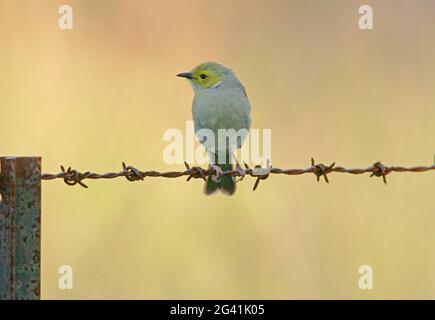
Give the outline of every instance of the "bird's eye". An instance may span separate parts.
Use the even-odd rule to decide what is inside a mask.
[[[200,78],[203,79],[207,78],[207,75],[206,74],[202,74],[201,73]]]

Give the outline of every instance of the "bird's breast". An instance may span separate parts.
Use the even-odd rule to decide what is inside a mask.
[[[195,125],[195,131],[205,128],[210,129],[214,131],[220,129],[234,129],[239,130],[243,128],[248,129],[250,124],[249,103],[246,97],[240,93],[228,90],[211,89],[209,92],[200,93],[195,95],[192,111]]]

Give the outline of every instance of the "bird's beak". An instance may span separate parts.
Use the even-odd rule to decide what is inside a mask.
[[[189,72],[182,72],[184,73],[180,73],[175,76],[182,77],[189,79],[194,79],[193,74]]]

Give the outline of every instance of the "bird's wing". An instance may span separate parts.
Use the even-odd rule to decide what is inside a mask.
[[[238,88],[242,91],[246,98],[247,97],[248,97],[245,87],[239,82],[238,84]]]
[[[243,94],[246,98],[247,100],[248,98],[247,92],[244,86],[239,82],[237,88],[241,91],[242,91]],[[251,111],[251,108],[249,102],[248,103],[248,111]]]

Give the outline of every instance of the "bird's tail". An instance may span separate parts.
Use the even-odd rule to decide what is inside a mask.
[[[214,181],[210,175],[206,180],[204,187],[204,193],[207,195],[211,195],[215,193],[215,192],[219,190],[223,193],[227,195],[231,195],[235,193],[236,187],[236,183],[232,176],[222,176],[219,182]],[[227,157],[228,161],[224,164],[217,164],[223,172],[228,171],[232,171],[233,167],[229,160],[229,157]]]

